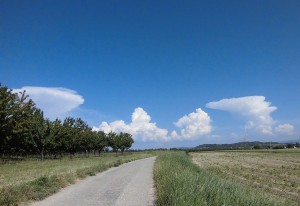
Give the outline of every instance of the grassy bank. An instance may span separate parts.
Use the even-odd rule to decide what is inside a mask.
[[[71,160],[67,158],[59,160],[51,160],[43,161],[31,160],[14,163],[4,164],[0,164],[0,205],[16,205],[20,203],[24,203],[35,200],[40,200],[58,191],[62,188],[74,183],[76,181],[85,177],[94,175],[111,167],[117,166],[123,163],[151,156],[151,153],[145,153],[140,152],[136,153],[126,153],[117,157],[114,155],[107,155],[103,157],[75,158]]]
[[[276,199],[270,196],[262,194],[253,190],[243,187],[236,183],[223,179],[216,175],[201,169],[192,163],[188,155],[184,152],[165,152],[158,155],[155,166],[154,177],[157,196],[157,205],[161,206],[170,205],[188,205],[192,206],[207,205],[251,205],[255,206],[262,205],[288,205],[284,200]]]

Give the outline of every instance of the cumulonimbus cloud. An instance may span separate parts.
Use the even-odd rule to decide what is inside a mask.
[[[60,87],[56,88],[57,87],[41,87],[25,86],[19,89],[13,89],[13,92],[21,92],[25,90],[31,99],[36,103],[37,107],[43,110],[45,117],[52,119],[58,118],[80,106],[84,101],[83,97],[77,94],[77,92],[72,90]]]
[[[210,134],[212,129],[210,116],[205,112],[201,109],[199,107],[196,111],[182,117],[176,122],[174,123],[180,130],[179,134],[175,131],[172,132],[172,137],[178,139],[183,139],[187,140],[192,139],[196,139],[201,136]]]
[[[271,113],[277,109],[277,107],[271,105],[271,103],[266,101],[266,98],[263,96],[247,96],[245,97],[223,99],[214,102],[210,102],[206,105],[208,108],[221,110],[230,112],[242,116],[247,121],[245,127],[248,129],[254,129],[265,135],[269,135],[273,134],[273,127],[277,122],[272,118]],[[276,132],[281,131],[281,132],[291,130],[291,128],[286,125],[283,127],[278,127]]]
[[[127,124],[122,120],[113,121],[112,123],[102,122],[99,127],[93,127],[93,130],[99,131],[104,131],[105,133],[114,132],[127,132],[133,135],[134,140],[151,141],[166,141],[186,139],[194,139],[198,138],[203,135],[209,134],[211,131],[211,122],[210,118],[207,113],[206,113],[200,109],[198,109],[194,112],[184,116],[178,120],[175,125],[182,130],[178,133],[174,131],[170,134],[172,135],[168,135],[168,130],[160,128],[155,123],[151,122],[151,117],[143,108],[139,107],[133,111],[131,118],[131,123]]]
[[[132,134],[134,139],[136,140],[149,141],[169,141],[168,133],[168,129],[162,129],[156,126],[156,123],[151,122],[151,118],[143,108],[139,107],[137,108],[136,108],[132,114],[131,119],[131,123],[127,124],[122,120],[120,120],[114,121],[110,123],[104,122],[101,123],[99,127],[93,127],[93,130],[100,131],[98,130],[103,131],[106,133],[108,133],[112,131],[115,132],[126,132]]]

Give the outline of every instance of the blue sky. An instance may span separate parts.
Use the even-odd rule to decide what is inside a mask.
[[[299,139],[300,113],[300,1],[294,1],[142,1],[18,1],[0,1],[0,81],[6,86],[16,89],[26,89],[31,97],[49,118],[72,116],[81,117],[96,129],[122,131],[130,132],[134,135],[136,148],[190,146],[206,143],[227,143],[245,140],[278,141]]]

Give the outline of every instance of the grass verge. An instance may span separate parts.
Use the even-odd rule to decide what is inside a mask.
[[[2,185],[0,185],[0,205],[12,205],[25,204],[31,201],[41,200],[57,192],[62,188],[74,183],[74,182],[87,176],[93,176],[111,167],[115,167],[121,164],[135,160],[152,156],[150,153],[133,153],[117,157],[113,156],[102,157],[78,158],[71,160],[67,159],[61,160],[50,160],[42,162],[32,161],[26,161],[15,164],[6,164],[0,165],[0,176],[2,180]],[[11,179],[11,182],[3,181],[6,179]],[[22,177],[18,182],[18,175]],[[13,180],[14,175],[17,180]],[[28,181],[24,180],[27,176]]]
[[[173,205],[171,206],[182,205],[196,206],[205,205],[245,205],[249,206],[251,205],[255,206],[264,205],[288,205],[285,201],[280,199],[276,199],[272,197],[250,189],[228,180],[223,179],[218,176],[201,169],[192,163],[188,155],[184,152],[166,152],[158,155],[155,165],[154,174],[154,178],[157,195],[156,205],[160,206]]]

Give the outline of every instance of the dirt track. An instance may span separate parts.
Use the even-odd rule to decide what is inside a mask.
[[[66,188],[42,201],[33,203],[34,206],[64,206],[68,205],[72,206],[93,205],[126,205],[130,206],[141,205],[145,206],[149,205],[153,205],[154,200],[153,177],[153,168],[155,157],[152,157],[143,159],[121,165],[121,166],[110,169],[93,177],[89,177],[77,183]]]

